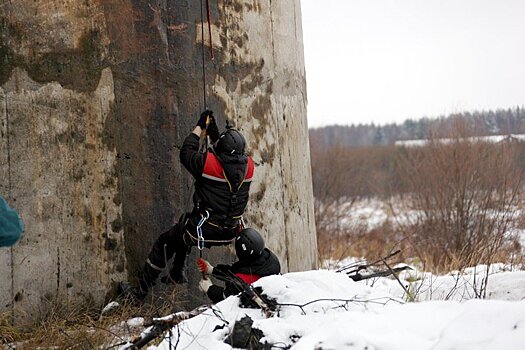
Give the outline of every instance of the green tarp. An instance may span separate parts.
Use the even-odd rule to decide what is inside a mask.
[[[0,247],[6,247],[14,245],[20,237],[23,231],[23,224],[17,213],[10,207],[4,199],[0,195]]]

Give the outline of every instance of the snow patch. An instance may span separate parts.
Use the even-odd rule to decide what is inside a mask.
[[[432,350],[460,349],[465,350],[523,350],[525,342],[525,301],[521,301],[525,293],[525,271],[512,271],[508,266],[500,264],[488,269],[482,266],[470,269],[461,274],[453,273],[446,276],[432,276],[427,273],[426,278],[433,281],[434,293],[420,294],[422,302],[404,302],[402,289],[398,282],[387,278],[380,278],[373,282],[369,281],[354,282],[344,274],[326,270],[299,272],[262,278],[253,285],[263,288],[264,294],[275,300],[281,305],[274,317],[266,318],[260,310],[239,307],[239,297],[232,296],[198,316],[183,322],[171,330],[171,338],[165,338],[159,346],[150,349],[168,349],[175,344],[182,349],[233,349],[223,341],[231,331],[235,322],[246,315],[254,320],[253,327],[264,332],[263,342],[274,344],[275,348],[307,349]],[[448,301],[431,300],[441,297],[457,277],[471,278],[489,272],[487,298],[508,300],[467,300],[468,294],[460,292]],[[403,278],[413,277],[413,272],[402,272]],[[435,289],[438,285],[444,290],[442,294]],[[472,280],[467,285],[471,288]]]

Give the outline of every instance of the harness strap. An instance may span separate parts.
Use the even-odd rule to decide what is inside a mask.
[[[203,239],[202,241],[205,243],[231,243],[235,241],[235,236],[234,238],[227,240],[217,240]],[[192,233],[188,230],[186,230],[186,232],[190,238],[194,241],[198,242],[199,241],[198,238],[191,234]]]
[[[237,201],[237,195],[245,180],[248,172],[249,164],[247,164],[245,172],[243,179],[237,187],[238,188],[234,188],[230,182],[223,168],[223,174],[226,181],[229,187],[230,193],[230,199],[228,211],[227,219],[231,219],[232,218],[231,213],[233,211],[233,207],[234,205]],[[220,158],[216,157],[219,161],[220,164]]]
[[[162,272],[165,269],[163,268],[162,268],[152,263],[149,258],[146,261],[147,264],[155,270]]]
[[[213,209],[208,207],[205,211],[209,212],[209,217],[206,222],[208,224],[215,227],[223,229],[233,229],[241,223],[243,219],[243,215],[230,216],[223,214],[218,214],[214,213]]]
[[[241,230],[242,230],[246,227],[245,223],[244,218],[245,217],[241,216]]]

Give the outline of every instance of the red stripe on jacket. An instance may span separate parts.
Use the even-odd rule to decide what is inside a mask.
[[[249,274],[237,273],[238,274],[234,274],[243,280],[243,281],[249,285],[250,285],[259,279],[260,279],[260,276],[256,275]]]
[[[254,163],[251,157],[248,157],[248,166],[247,173],[245,177],[245,181],[251,181],[252,177],[253,177],[254,169]]]
[[[208,153],[206,159],[204,167],[202,176],[213,180],[220,181],[226,181],[223,169],[221,164],[217,157],[212,153]],[[243,181],[251,181],[254,171],[254,163],[251,157],[248,157],[248,163],[246,175]]]

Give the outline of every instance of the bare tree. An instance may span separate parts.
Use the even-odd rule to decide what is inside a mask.
[[[490,264],[497,258],[500,251],[509,241],[508,231],[513,220],[523,187],[523,171],[515,166],[514,157],[516,146],[513,142],[502,142],[498,144],[478,141],[469,137],[466,127],[458,120],[451,134],[450,130],[446,133],[453,136],[446,139],[439,138],[439,131],[432,134],[426,146],[406,149],[399,153],[399,161],[400,171],[410,191],[405,198],[405,217],[400,221],[408,238],[420,256],[429,266],[437,269],[452,268],[459,269],[481,263]]]

